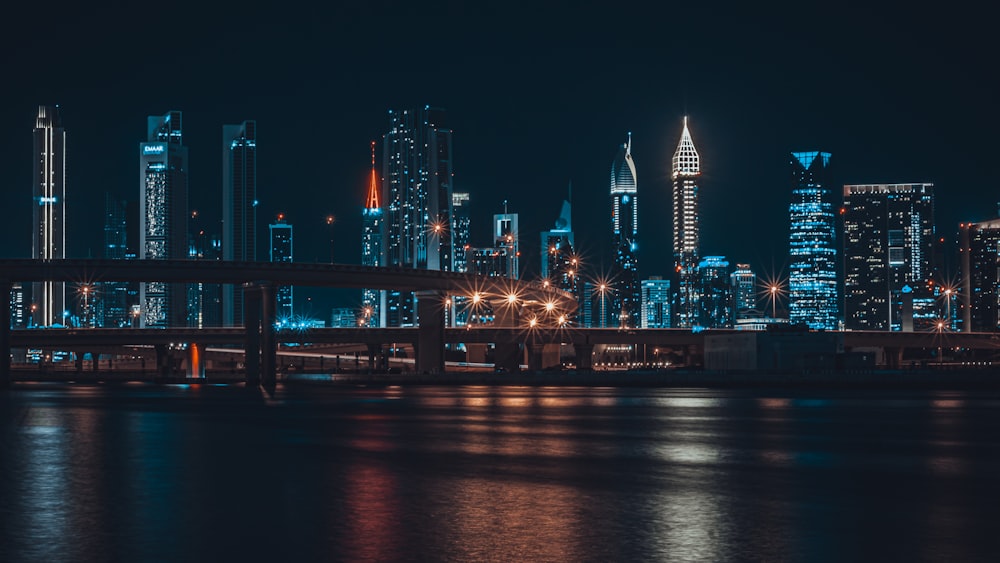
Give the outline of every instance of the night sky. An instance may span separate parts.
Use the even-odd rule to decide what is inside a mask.
[[[582,3],[543,8],[509,2],[478,6],[307,7],[286,3],[266,13],[237,3],[227,8],[154,2],[105,7],[86,2],[35,13],[21,6],[1,22],[0,202],[10,218],[2,227],[4,257],[30,256],[31,136],[37,104],[59,104],[67,133],[69,257],[101,256],[104,192],[137,199],[137,144],[145,138],[146,116],[183,110],[185,142],[190,150],[190,199],[211,232],[221,219],[221,125],[257,119],[261,257],[266,259],[266,224],[280,211],[295,225],[296,261],[329,260],[329,234],[323,218],[335,214],[336,261],[356,264],[360,259],[360,217],[369,166],[369,143],[388,129],[387,109],[433,105],[446,108],[454,136],[455,190],[472,193],[472,244],[489,244],[489,216],[502,210],[503,199],[520,215],[523,264],[537,273],[538,232],[552,227],[571,181],[578,246],[596,274],[611,267],[608,175],[618,147],[632,131],[640,205],[640,276],[667,274],[671,261],[669,165],[686,114],[701,158],[702,255],[721,254],[765,272],[787,265],[790,150],[831,151],[834,183],[935,182],[938,232],[951,237],[960,221],[994,218],[999,197],[996,169],[1000,123],[995,55],[1000,49],[982,14],[880,9],[835,12],[817,1],[775,9],[709,7],[696,12]],[[352,306],[360,299],[352,294],[319,294],[317,303]]]

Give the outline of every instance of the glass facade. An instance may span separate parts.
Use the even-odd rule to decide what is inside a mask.
[[[961,323],[963,332],[993,332],[1000,331],[1000,251],[1000,218],[977,223],[964,223],[960,225],[962,272],[962,288],[959,298],[961,305]]]
[[[368,189],[362,214],[362,235],[361,264],[365,266],[380,266],[382,252],[382,242],[381,235],[383,218],[380,187],[375,167],[375,143],[372,141],[372,167],[370,172]],[[363,326],[372,327],[377,327],[380,319],[380,291],[373,289],[362,289],[362,306],[359,317]]]
[[[673,233],[674,276],[676,291],[674,313],[675,319],[674,326],[681,328],[691,328],[697,324],[700,317],[698,267],[700,250],[699,243],[700,220],[698,198],[698,181],[700,177],[700,159],[689,131],[685,116],[682,136],[672,159]]]
[[[924,305],[929,300],[933,302],[933,267],[934,213],[933,184],[879,184],[875,185],[844,185],[843,194],[844,325],[849,330],[918,330],[932,328],[935,320]]]
[[[559,217],[556,221],[553,229],[541,233],[541,246],[540,250],[542,278],[548,281],[556,287],[573,294],[579,304],[581,297],[580,274],[581,263],[574,244],[574,233],[572,229],[571,210],[571,202],[564,199]]]
[[[641,325],[641,292],[638,273],[638,206],[636,169],[631,153],[631,133],[629,133],[627,142],[622,144],[612,165],[610,179],[610,191],[612,210],[612,228],[615,259],[612,275],[614,290],[611,295],[612,301],[612,309],[619,320],[616,326],[635,327]]]
[[[293,225],[284,222],[279,216],[278,222],[269,225],[270,255],[270,262],[293,263]],[[281,285],[276,290],[276,306],[275,311],[277,319],[291,319],[293,315],[293,286]]]
[[[519,263],[520,254],[519,249],[519,216],[515,213],[508,213],[506,211],[502,214],[494,214],[493,219],[493,230],[494,248],[503,250],[502,254],[508,262],[505,268],[505,276],[518,280],[520,274]]]
[[[705,328],[731,328],[733,324],[734,295],[731,280],[732,273],[729,262],[723,256],[707,256],[698,264],[700,307],[699,325]]]
[[[671,322],[670,306],[671,302],[670,289],[670,281],[659,277],[652,277],[641,282],[641,307],[642,313],[641,328],[670,328]]]
[[[749,264],[737,264],[735,269],[731,275],[731,284],[733,293],[734,311],[733,317],[734,321],[744,319],[752,318],[758,316],[756,296],[757,287],[756,282],[756,276]]]
[[[790,207],[790,237],[789,320],[794,324],[804,323],[813,329],[833,330],[838,328],[837,280],[836,275],[836,239],[834,218],[828,177],[830,153],[813,151],[791,153],[791,168],[792,200]]]
[[[32,257],[41,260],[64,259],[66,243],[65,231],[66,161],[66,133],[62,126],[58,106],[39,106],[33,136],[33,166],[32,219],[33,230],[32,243]],[[32,324],[36,326],[51,326],[64,323],[66,308],[65,283],[46,281],[32,283],[31,303]]]
[[[250,120],[238,125],[224,125],[222,131],[223,171],[223,238],[222,243],[223,259],[227,261],[256,261],[257,211],[256,172],[256,121]],[[243,297],[241,289],[228,284],[223,287],[223,321],[226,326],[243,326]]]

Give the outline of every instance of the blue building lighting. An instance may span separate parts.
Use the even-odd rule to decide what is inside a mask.
[[[834,217],[828,178],[830,152],[792,152],[792,200],[790,206],[790,239],[789,316],[791,323],[803,323],[814,329],[836,329],[838,324],[836,265],[837,256]]]

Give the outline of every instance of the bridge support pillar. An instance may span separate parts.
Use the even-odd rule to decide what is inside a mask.
[[[509,373],[519,373],[522,358],[521,343],[514,341],[509,342],[495,342],[494,363],[495,367]],[[520,321],[520,313],[517,307],[512,306],[504,300],[491,302],[494,312],[494,326],[501,328],[518,328]]]
[[[188,348],[186,377],[191,378],[205,378],[205,365],[204,346],[197,343],[190,343]]]
[[[368,367],[369,373],[373,373],[376,369],[376,362],[378,358],[380,358],[382,351],[382,343],[367,343],[368,361]]]
[[[0,281],[0,389],[8,387],[11,382],[11,378],[10,317],[10,294],[13,286],[12,282],[6,281]]]
[[[578,343],[573,345],[575,353],[575,361],[578,371],[591,371],[593,367],[592,357],[593,353],[594,345],[589,343]]]
[[[252,284],[244,284],[243,290],[244,302],[244,327],[245,331],[244,344],[245,355],[244,359],[246,388],[257,388],[260,382],[260,291]]]
[[[486,363],[486,358],[487,344],[481,343],[465,343],[466,351],[466,363]]]
[[[527,363],[529,372],[537,372],[552,368],[558,368],[561,364],[559,356],[559,344],[536,342],[533,341],[526,344],[527,352]]]
[[[171,358],[168,350],[166,344],[156,344],[154,348],[156,356],[156,368],[155,377],[162,380],[167,378],[170,376],[171,366]]]
[[[275,328],[276,318],[276,296],[275,285],[268,283],[260,284],[260,302],[261,306],[260,329],[261,378],[263,387],[273,390],[276,384],[277,358],[276,332]]]
[[[900,369],[903,359],[904,348],[900,346],[901,347],[884,347],[884,353],[885,359],[888,369]]]
[[[437,291],[416,291],[418,320],[419,321],[415,363],[417,373],[435,374],[444,372],[444,323],[445,319],[444,310],[444,293]]]

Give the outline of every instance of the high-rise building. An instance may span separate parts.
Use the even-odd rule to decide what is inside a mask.
[[[670,308],[671,301],[670,288],[670,280],[658,276],[654,276],[641,282],[642,291],[641,296],[641,328],[670,328],[671,319]]]
[[[556,221],[554,228],[541,233],[541,270],[542,278],[548,281],[556,287],[572,294],[580,301],[580,260],[575,250],[571,216],[571,204],[569,200],[564,200],[559,217]]]
[[[681,139],[672,158],[673,232],[674,277],[676,292],[676,304],[674,308],[675,326],[681,328],[690,328],[696,325],[700,315],[698,288],[699,284],[697,268],[699,263],[700,247],[699,239],[700,221],[698,196],[700,171],[700,159],[691,137],[685,116]]]
[[[66,160],[66,133],[62,126],[58,106],[39,106],[33,136],[33,184],[32,217],[33,221],[32,258],[45,260],[65,258],[66,237],[65,232]],[[32,310],[33,324],[37,326],[50,326],[64,323],[66,308],[65,284],[61,282],[46,281],[32,283]]]
[[[966,332],[993,332],[1000,331],[1000,263],[1000,218],[982,222],[960,224],[961,265],[962,269],[962,287],[959,297],[961,304],[961,331]]]
[[[223,225],[222,249],[224,261],[256,261],[257,212],[256,157],[256,121],[250,120],[237,125],[224,125],[222,129],[223,177],[222,195]],[[223,321],[226,326],[239,326],[243,324],[243,293],[232,284],[225,284],[223,288]]]
[[[914,324],[914,302],[934,301],[932,280],[933,264],[934,217],[933,183],[848,185],[843,186],[844,296],[844,327],[851,330],[917,330],[931,328],[926,322]],[[928,323],[933,324],[933,314]]]
[[[279,214],[275,223],[269,225],[270,257],[270,262],[293,263],[293,225],[284,222],[284,215]],[[276,316],[280,319],[291,319],[293,315],[293,286],[283,285],[276,288]]]
[[[103,257],[107,259],[122,260],[130,258],[128,235],[128,219],[129,205],[127,201],[116,197],[110,193],[105,193],[105,213]],[[137,285],[131,282],[107,281],[100,284],[99,291],[103,305],[103,314],[99,324],[108,328],[119,328],[131,326],[131,308],[138,290]]]
[[[200,328],[224,326],[223,317],[223,285],[202,281],[188,285],[187,309],[188,321],[188,326]],[[189,224],[190,229],[188,259],[193,260],[210,260],[217,261],[222,260],[222,237],[217,234],[209,234],[200,213],[196,210],[191,212]]]
[[[512,277],[510,268],[511,262],[508,249],[504,247],[475,247],[470,249],[468,254],[469,260],[469,272],[477,275],[489,277]]]
[[[519,256],[519,222],[517,213],[509,213],[505,201],[505,209],[503,214],[494,214],[493,219],[493,232],[494,248],[505,250],[500,255],[504,256],[507,261],[506,269],[506,276],[515,279],[520,279]]]
[[[172,111],[163,116],[148,116],[147,141],[139,144],[140,259],[187,259],[189,250],[188,239],[188,149],[183,144],[181,111]],[[165,328],[171,326],[185,326],[187,322],[187,288],[185,284],[170,284],[155,281],[140,283],[140,326],[148,328]]]
[[[381,236],[383,217],[380,188],[375,168],[375,141],[371,142],[371,162],[372,166],[369,178],[369,184],[362,216],[362,237],[361,264],[365,266],[378,266],[381,260],[382,250],[382,240]],[[381,302],[379,290],[371,289],[362,289],[362,309],[360,317],[363,321],[364,326],[377,327],[380,319],[380,306]]]
[[[756,276],[749,264],[742,264],[738,263],[731,276],[731,283],[733,295],[734,309],[733,317],[734,321],[745,319],[757,316],[756,295]]]
[[[390,128],[383,138],[383,207],[385,215],[383,238],[384,265],[450,271],[454,269],[452,169],[452,147],[451,130],[446,127],[444,110],[426,106],[419,110],[389,111]],[[380,326],[414,326],[417,322],[415,295],[411,292],[387,291],[380,307]]]
[[[734,303],[730,264],[723,256],[706,256],[699,264],[698,269],[700,285],[699,290],[700,317],[699,325],[706,328],[729,328],[733,326],[733,313]]]
[[[818,151],[791,153],[791,166],[792,200],[790,206],[790,239],[789,312],[790,322],[794,324],[803,323],[814,329],[838,329],[838,315],[836,265],[836,237],[829,179],[829,167],[830,153]]]
[[[454,230],[453,234],[454,254],[454,271],[459,272],[468,272],[471,253],[470,239],[471,235],[471,221],[470,194],[466,192],[453,192],[453,218]],[[469,311],[466,297],[461,295],[452,295],[451,300],[452,306],[448,312],[453,326],[464,326],[468,323]]]
[[[610,181],[610,192],[612,208],[612,242],[615,254],[614,268],[612,276],[615,281],[614,302],[613,308],[619,319],[619,327],[634,327],[640,325],[641,292],[638,273],[638,206],[636,169],[631,153],[631,134],[629,132],[627,142],[621,145],[611,168]]]
[[[10,328],[25,328],[27,320],[25,305],[25,296],[24,287],[21,282],[13,282],[10,297]]]

